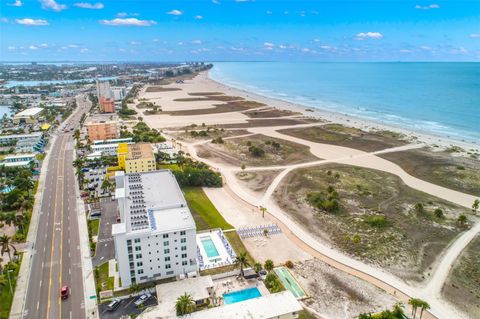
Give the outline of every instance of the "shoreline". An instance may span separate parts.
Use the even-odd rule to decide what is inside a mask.
[[[203,76],[205,80],[210,82],[218,88],[226,93],[246,98],[267,104],[269,106],[301,113],[304,116],[325,120],[330,122],[344,125],[367,131],[374,130],[386,130],[405,135],[411,142],[416,141],[433,147],[436,145],[440,148],[448,148],[452,146],[457,146],[467,151],[473,150],[480,151],[480,146],[474,142],[464,141],[449,137],[442,136],[420,130],[414,130],[388,124],[384,124],[378,121],[366,119],[338,112],[324,110],[266,95],[220,82],[210,77],[209,72],[205,71],[198,75]],[[308,109],[313,111],[306,111]]]

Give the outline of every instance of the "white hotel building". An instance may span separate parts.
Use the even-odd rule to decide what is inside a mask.
[[[118,205],[121,222],[111,226],[119,272],[122,287],[127,287],[134,283],[139,283],[166,278],[197,271],[196,251],[197,247],[196,238],[196,226],[180,188],[173,174],[168,170],[126,174],[117,171],[116,177],[116,191],[115,195],[118,200]]]

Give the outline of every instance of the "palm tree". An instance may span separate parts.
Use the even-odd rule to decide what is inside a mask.
[[[468,221],[467,217],[463,214],[461,214],[457,219],[457,223],[458,223],[460,227],[464,228],[466,225]]]
[[[395,317],[396,318],[403,318],[404,316],[404,306],[401,302],[397,302],[393,307],[392,313]]]
[[[426,301],[420,300],[420,304],[421,310],[419,319],[421,319],[423,314],[424,310],[429,310],[430,308],[430,306]]]
[[[472,205],[472,210],[475,212],[479,209],[480,205],[480,201],[479,199],[475,199]]]
[[[24,226],[26,222],[26,218],[24,214],[20,213],[15,215],[14,218],[13,222],[16,227],[20,227],[23,236],[24,234]]]
[[[262,218],[264,218],[265,214],[265,213],[267,210],[265,207],[261,206],[260,205],[259,209],[262,213]]]
[[[182,316],[191,313],[195,310],[195,303],[191,295],[190,295],[186,293],[185,294],[178,297],[175,305],[176,311],[177,316]]]
[[[247,253],[245,252],[240,252],[237,256],[235,260],[235,264],[237,264],[240,268],[240,273],[243,278],[244,276],[244,268],[250,266],[247,256]]]
[[[110,181],[108,177],[104,179],[102,183],[101,188],[104,194],[107,189],[110,191],[111,187],[112,187],[112,183]]]
[[[15,213],[11,212],[7,213],[4,213],[0,218],[1,221],[5,224],[10,226],[14,223],[15,217]]]
[[[417,298],[410,298],[408,302],[409,306],[410,304],[412,308],[412,313],[413,319],[417,318],[416,317],[417,309],[420,305],[421,307],[421,300]]]
[[[269,272],[273,270],[274,266],[274,264],[272,260],[269,259],[265,261],[264,265],[264,269],[268,271]]]
[[[6,251],[8,254],[10,262],[11,260],[10,246],[14,251],[14,255],[17,253],[16,249],[12,242],[11,237],[5,234],[1,236],[0,237],[1,252],[2,256]]]
[[[257,262],[253,265],[253,269],[254,269],[256,273],[259,273],[262,269],[263,268],[261,264],[262,263]]]

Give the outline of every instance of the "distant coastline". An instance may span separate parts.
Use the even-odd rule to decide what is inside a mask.
[[[422,137],[430,143],[448,143],[458,145],[467,148],[479,148],[480,130],[475,130],[475,117],[479,117],[478,124],[480,120],[480,116],[474,112],[470,114],[458,114],[456,110],[448,110],[447,106],[443,106],[445,112],[449,112],[460,117],[457,121],[471,122],[470,127],[463,129],[458,129],[437,121],[423,120],[414,119],[395,114],[395,105],[388,105],[384,111],[381,107],[373,108],[354,107],[337,101],[325,102],[312,94],[313,90],[306,89],[301,85],[310,85],[299,79],[297,74],[292,74],[291,87],[288,83],[280,85],[281,90],[274,86],[283,79],[274,75],[256,76],[248,76],[254,80],[247,82],[246,77],[242,68],[250,70],[247,66],[241,66],[241,61],[232,67],[232,63],[216,63],[208,75],[211,80],[262,98],[280,100],[299,110],[309,109],[315,112],[307,112],[306,114],[318,116],[337,122],[361,128],[374,127],[399,131],[405,134]],[[480,93],[471,98],[473,104],[477,98],[480,104]],[[351,95],[355,92],[338,92],[338,95]],[[329,96],[325,94],[327,98],[335,98],[333,91]],[[417,108],[412,107],[414,112],[423,112]],[[474,110],[474,105],[470,106],[466,105],[469,110]],[[272,84],[268,79],[270,76],[275,79]],[[381,105],[381,96],[375,97]],[[429,118],[426,112],[431,110],[425,110],[425,117]],[[263,71],[269,70],[268,66],[262,70]],[[238,71],[239,77],[234,76]],[[348,99],[355,99],[354,95]],[[480,72],[480,64],[477,72]],[[431,92],[436,88],[430,88]],[[405,98],[399,95],[399,99]],[[429,99],[426,95],[423,99]],[[390,107],[391,112],[387,112]],[[286,64],[281,62],[282,66]]]

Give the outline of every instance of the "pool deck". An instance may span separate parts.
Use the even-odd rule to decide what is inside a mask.
[[[263,282],[256,279],[252,279],[248,280],[234,276],[235,277],[229,277],[222,279],[214,280],[214,292],[215,296],[220,297],[224,294],[251,288],[256,287],[260,292],[262,296],[271,294],[265,286]]]
[[[199,257],[197,257],[200,270],[209,269],[220,267],[232,264],[234,260],[223,243],[222,238],[223,235],[219,229],[214,229],[209,231],[197,232],[196,238],[197,247],[201,257],[201,262]],[[214,257],[209,257],[202,242],[206,238],[210,238],[218,253],[218,256]],[[224,240],[228,241],[225,237]]]

